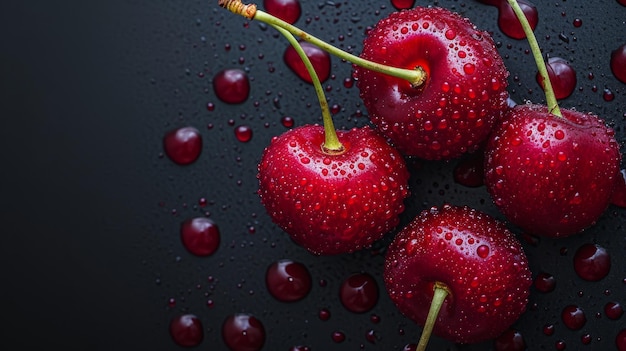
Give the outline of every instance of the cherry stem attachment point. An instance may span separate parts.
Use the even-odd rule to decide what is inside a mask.
[[[329,53],[363,68],[402,79],[406,80],[414,87],[418,87],[425,83],[427,78],[426,70],[419,66],[414,69],[407,69],[389,66],[370,61],[349,53],[329,44],[322,40],[266,12],[257,9],[256,5],[252,4],[244,4],[239,0],[218,0],[219,6],[223,7],[234,13],[245,17],[249,19],[255,19],[273,26],[283,28],[296,37],[306,41],[316,46]]]
[[[340,153],[344,151],[344,147],[339,140],[336,132],[324,91],[318,76],[310,60],[301,45],[291,33],[284,29],[273,24],[269,24],[272,26],[285,36],[285,37],[294,48],[303,62],[310,76],[316,93],[318,98],[321,110],[324,129],[325,140],[322,147],[324,152],[333,153]]]
[[[543,57],[535,35],[529,22],[518,3],[517,0],[506,0],[512,8],[522,27],[527,39],[538,69],[539,73],[541,76],[544,89],[543,88],[546,98],[546,102],[549,112],[557,116],[562,117],[562,115],[550,80],[545,61]]]
[[[440,310],[447,296],[451,293],[447,285],[443,283],[436,281],[433,288],[434,292],[433,297],[424,327],[419,341],[417,346],[416,351],[425,351],[429,340]]]

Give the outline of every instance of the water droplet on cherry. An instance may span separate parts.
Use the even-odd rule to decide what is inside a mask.
[[[286,302],[298,301],[305,297],[311,290],[312,282],[311,276],[307,268],[301,263],[286,259],[272,263],[267,270],[265,280],[268,290],[272,296],[281,301]]]
[[[224,69],[216,74],[213,78],[213,85],[214,91],[217,97],[224,102],[231,104],[238,104],[244,102],[248,98],[250,91],[250,83],[247,75],[243,70],[237,69]]]
[[[180,232],[181,240],[185,248],[191,253],[197,256],[208,256],[213,254],[219,246],[220,242],[220,232],[218,227],[211,219],[203,217],[198,217],[186,220],[181,225]]]
[[[172,161],[180,165],[185,165],[190,164],[197,160],[201,152],[202,146],[202,138],[199,130],[193,127],[183,127],[167,132],[163,140],[163,145],[165,153]]]

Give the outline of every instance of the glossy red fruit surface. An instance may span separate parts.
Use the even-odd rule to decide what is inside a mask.
[[[542,105],[517,105],[494,131],[485,150],[485,184],[495,204],[510,221],[532,234],[553,237],[564,237],[577,233],[594,224],[608,206],[619,174],[620,157],[619,146],[614,137],[614,131],[608,127],[595,115],[562,109],[563,118],[548,113],[547,107]]]
[[[445,9],[417,7],[410,10],[395,12],[379,22],[367,35],[361,56],[366,59],[392,66],[409,69],[419,66],[425,70],[428,77],[425,84],[417,88],[411,86],[408,81],[356,67],[355,76],[358,80],[360,95],[372,121],[394,144],[403,154],[432,160],[455,158],[466,152],[475,151],[488,134],[495,122],[507,108],[507,81],[508,73],[490,35],[478,29],[467,19]]]
[[[419,324],[424,325],[433,295],[433,286],[436,281],[447,285],[451,292],[444,302],[434,326],[433,334],[459,343],[474,343],[498,337],[514,323],[525,310],[530,286],[532,282],[527,259],[520,243],[506,228],[504,224],[481,212],[470,208],[446,205],[424,211],[399,233],[389,247],[385,262],[384,277],[386,287],[390,297],[402,313]]]
[[[347,131],[338,131],[338,138],[345,148],[343,152],[335,154],[323,151],[324,135],[323,126],[307,125],[290,130],[275,138],[265,150],[258,168],[259,194],[262,202],[273,221],[291,236],[293,240],[315,254],[335,254],[355,251],[370,245],[399,224],[398,216],[404,209],[404,200],[408,195],[408,183],[409,174],[402,155],[369,127],[357,128]]]

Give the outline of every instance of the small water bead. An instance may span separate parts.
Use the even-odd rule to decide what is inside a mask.
[[[281,301],[286,302],[291,302],[301,300],[310,292],[312,285],[312,278],[307,268],[301,263],[286,259],[272,263],[267,270],[265,280],[268,290],[272,296]]]
[[[522,351],[526,350],[526,344],[522,334],[518,330],[509,329],[497,338],[494,341],[494,349],[497,351]]]
[[[552,57],[547,60],[546,65],[550,81],[557,99],[563,99],[569,97],[575,89],[577,82],[576,73],[568,61],[559,57]],[[543,79],[538,72],[536,75],[536,80],[540,87],[544,88],[543,83]]]
[[[413,7],[415,3],[415,0],[390,0],[393,7],[394,7],[398,10],[409,9]]]
[[[579,247],[574,256],[574,269],[578,276],[583,279],[589,281],[597,281],[602,279],[610,272],[611,262],[610,256],[604,247],[594,244],[584,244]]]
[[[349,310],[356,313],[362,313],[368,311],[374,307],[378,301],[379,295],[379,291],[378,286],[374,278],[370,275],[366,273],[355,273],[344,280],[340,288],[339,294],[340,300],[344,307]]]
[[[555,330],[555,326],[552,324],[548,324],[544,326],[542,330],[545,335],[550,336],[554,334]]]
[[[319,78],[320,82],[324,82],[330,77],[331,65],[331,59],[329,54],[318,47],[307,42],[301,42],[300,44],[306,55],[310,60],[312,65]],[[295,49],[291,45],[288,46],[283,55],[283,59],[286,65],[299,77],[306,82],[312,84],[312,80],[304,64]]]
[[[624,313],[624,309],[620,303],[615,301],[611,301],[611,302],[606,303],[604,307],[604,312],[607,317],[608,318],[612,320],[616,320],[621,318]]]
[[[540,272],[536,277],[533,283],[535,288],[542,293],[546,293],[551,292],[555,289],[556,285],[556,280],[554,276],[548,273]]]
[[[241,142],[248,142],[251,140],[253,133],[251,127],[250,127],[246,125],[242,125],[235,128],[235,135],[237,139]]]
[[[559,351],[565,350],[566,348],[566,344],[564,340],[558,340],[555,344],[555,349]]]
[[[218,226],[211,219],[204,217],[196,217],[198,218],[187,219],[181,224],[180,231],[181,240],[185,248],[191,253],[197,256],[208,256],[213,254],[219,246],[220,242],[220,232]]]
[[[202,323],[198,317],[192,314],[185,314],[174,317],[170,322],[169,327],[170,335],[175,343],[184,347],[194,347],[198,345],[202,342],[204,335],[204,331]]]
[[[295,122],[293,118],[288,116],[285,116],[281,118],[281,124],[286,128],[292,128],[295,124]]]
[[[163,139],[163,145],[165,153],[172,161],[180,165],[187,165],[195,162],[201,153],[202,145],[202,138],[198,129],[189,126],[180,128],[167,132]]]
[[[231,351],[256,351],[261,350],[265,342],[266,334],[263,324],[255,317],[247,314],[235,314],[227,317],[222,326],[222,339]]]
[[[584,312],[579,306],[573,305],[568,305],[563,309],[561,314],[561,318],[563,322],[566,327],[572,330],[578,330],[582,328],[585,324],[587,320]]]
[[[577,28],[581,27],[582,25],[582,19],[578,18],[575,18],[573,21],[573,26]]]
[[[213,78],[213,85],[214,91],[217,97],[224,102],[231,104],[240,104],[247,100],[250,92],[250,84],[248,76],[243,70],[237,69],[225,69],[218,72]]]
[[[299,346],[293,346],[288,350],[291,351],[311,351],[311,348],[307,346],[301,345],[297,345]]]
[[[613,101],[615,97],[614,93],[609,89],[607,88],[605,88],[602,95],[604,101],[609,102]]]
[[[263,5],[266,11],[274,16],[279,18],[288,23],[293,24],[300,18],[301,14],[301,6],[299,0],[264,0]]]
[[[340,331],[333,331],[331,335],[331,339],[336,343],[341,343],[345,341],[346,337],[344,333]]]
[[[626,44],[624,44],[619,47],[611,52],[610,61],[610,67],[613,74],[620,82],[626,83]]]
[[[328,309],[324,308],[323,308],[319,310],[318,314],[318,318],[323,321],[326,321],[330,319],[331,315],[330,311]]]

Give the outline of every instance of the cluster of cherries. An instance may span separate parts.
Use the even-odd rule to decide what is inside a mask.
[[[483,1],[500,8],[501,16],[515,16],[520,26],[512,34],[528,39],[539,70],[539,79],[546,94],[546,104],[512,104],[506,89],[509,74],[491,36],[457,13],[438,7],[416,7],[391,13],[368,31],[360,57],[345,53],[294,27],[292,12],[280,13],[267,6],[269,14],[237,0],[220,0],[218,4],[237,14],[267,23],[285,35],[292,44],[288,55],[298,55],[307,80],[315,85],[322,109],[323,125],[302,125],[273,138],[265,150],[258,166],[259,196],[271,219],[299,245],[316,255],[330,255],[354,252],[369,247],[398,226],[405,201],[410,195],[409,176],[405,158],[413,157],[428,160],[450,160],[472,152],[484,158],[484,183],[495,204],[509,222],[531,235],[559,238],[577,234],[595,224],[611,202],[624,204],[625,174],[620,174],[621,150],[612,130],[596,114],[559,108],[551,79],[559,60],[544,63],[532,30],[538,19],[525,15],[530,5],[514,1]],[[519,241],[504,223],[467,206],[444,205],[423,211],[394,237],[386,252],[384,276],[386,291],[401,312],[425,328],[416,350],[424,350],[431,333],[458,343],[476,343],[501,336],[525,311],[532,282],[528,261]],[[333,126],[312,55],[322,49],[355,64],[354,77],[374,128],[369,126],[340,131]],[[205,231],[215,234],[215,225],[208,219],[184,222],[183,233]],[[619,80],[625,76],[623,64],[613,69]],[[198,254],[210,254],[220,242],[213,238],[211,250]],[[182,237],[193,247],[193,234]],[[249,326],[259,322],[247,319]]]

